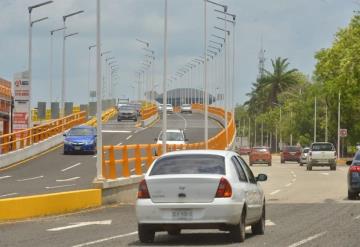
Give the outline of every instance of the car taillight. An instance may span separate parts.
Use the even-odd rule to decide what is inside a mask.
[[[351,171],[349,172],[360,172],[360,166],[350,166],[349,170]]]
[[[140,182],[138,192],[138,199],[149,199],[150,197],[150,196],[146,182],[146,180],[144,179]]]
[[[231,197],[232,195],[232,189],[230,184],[227,179],[226,180],[223,176],[220,180],[218,188],[216,192],[216,197],[218,198]]]

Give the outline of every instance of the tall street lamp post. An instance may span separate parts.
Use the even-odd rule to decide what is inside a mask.
[[[163,116],[163,123],[162,130],[163,134],[162,138],[163,142],[162,141],[163,146],[162,147],[163,153],[166,153],[167,145],[166,147],[167,138],[166,134],[167,128],[167,113],[166,109],[167,97],[167,90],[166,86],[167,82],[167,0],[165,0],[164,9],[164,63],[163,82],[163,112],[162,110]]]
[[[90,76],[91,72],[91,49],[96,47],[96,45],[90,45],[88,48],[89,53],[88,60],[88,86],[87,84],[88,90],[87,89],[88,93],[87,91],[88,95],[88,100],[90,103],[90,90],[91,92],[90,80],[91,74]]]
[[[42,3],[34,5],[28,7],[29,19],[29,38],[28,57],[28,72],[29,90],[29,94],[28,113],[29,113],[28,118],[28,126],[32,128],[32,114],[31,110],[32,98],[32,25],[36,23],[48,19],[48,17],[42,18],[32,21],[32,10],[48,4],[53,3],[53,1],[47,1]]]

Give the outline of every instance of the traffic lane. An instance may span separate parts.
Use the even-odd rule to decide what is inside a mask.
[[[137,228],[134,206],[130,205],[115,205],[115,206],[62,216],[39,219],[21,222],[0,224],[1,240],[2,246],[91,246],[145,246],[138,241]],[[306,243],[306,246],[358,246],[358,227],[360,223],[360,209],[356,203],[347,204],[343,203],[318,203],[312,204],[305,203],[301,204],[267,204],[267,219],[273,223],[267,226],[265,235],[254,235],[247,229],[246,239],[242,246],[295,246],[300,243]],[[155,243],[149,246],[172,246],[176,245],[197,246],[238,246],[238,243],[232,243],[227,233],[215,230],[184,230],[180,236],[168,236],[164,231],[156,234]]]

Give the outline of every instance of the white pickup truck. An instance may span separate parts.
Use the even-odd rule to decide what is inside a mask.
[[[312,170],[313,165],[314,166],[329,166],[331,170],[336,170],[336,151],[333,144],[328,142],[315,142],[317,143],[312,143],[307,159],[307,170]]]

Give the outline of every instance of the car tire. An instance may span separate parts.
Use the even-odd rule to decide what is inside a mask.
[[[302,166],[305,164],[300,162],[299,165]]]
[[[357,196],[357,193],[352,192],[348,190],[348,199],[351,200],[355,200]]]
[[[64,155],[68,155],[69,153],[69,152],[64,150],[63,153]]]
[[[240,243],[245,241],[245,226],[246,212],[247,211],[243,210],[239,224],[236,225],[231,227],[230,232],[231,237],[234,242]]]
[[[170,230],[168,231],[168,235],[173,236],[177,236],[181,234],[181,229],[173,229],[175,230]]]
[[[312,166],[311,165],[307,165],[307,169],[308,171],[312,171]]]
[[[253,163],[249,163],[250,166],[253,166]]]
[[[251,226],[252,233],[256,235],[264,235],[265,231],[265,204],[264,204],[262,212],[261,218],[256,224],[252,225]]]
[[[336,170],[336,165],[332,165],[331,167],[330,165],[330,170]]]
[[[281,160],[281,164],[284,164],[286,162],[283,160]]]
[[[155,231],[148,226],[143,224],[138,224],[138,234],[139,240],[143,243],[153,243],[155,238]]]
[[[272,166],[272,165],[271,161],[269,164],[268,162],[268,166]]]

